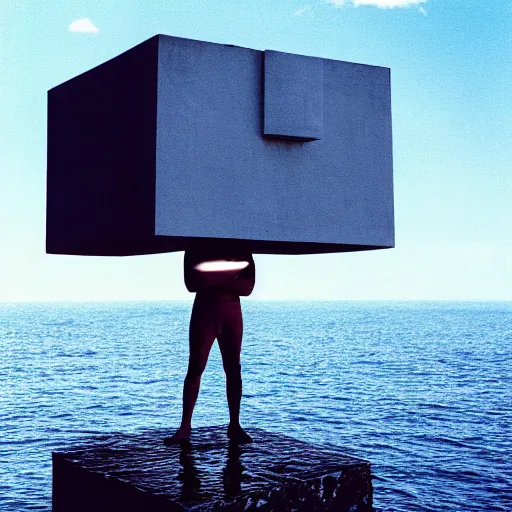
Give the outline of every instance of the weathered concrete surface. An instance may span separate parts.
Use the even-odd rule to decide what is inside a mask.
[[[372,488],[369,462],[342,455],[336,447],[315,446],[280,434],[270,433],[260,429],[247,429],[255,441],[251,445],[229,446],[225,426],[199,428],[194,431],[189,448],[165,447],[162,441],[170,432],[158,430],[132,435],[117,434],[95,440],[84,446],[62,452],[53,453],[53,512],[72,511],[184,511],[192,510],[200,512],[223,510],[227,511],[306,512],[322,511],[353,512],[372,510]]]
[[[323,89],[324,85],[323,74],[323,59],[272,51],[264,51],[264,135],[290,139],[309,141],[322,139],[323,131]]]
[[[185,250],[193,237],[248,239],[253,253],[296,254],[365,250],[394,247],[394,229],[390,76],[388,68],[223,45],[159,35],[107,62],[48,91],[47,253],[98,255],[126,255]],[[265,101],[265,81],[269,87]]]

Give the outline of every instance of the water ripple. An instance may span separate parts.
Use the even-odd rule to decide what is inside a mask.
[[[303,440],[337,446],[344,453],[373,461],[375,507],[381,512],[442,511],[512,511],[512,303],[406,303],[380,302],[271,303],[246,301],[244,307],[245,330],[242,357],[244,384],[242,418],[245,425],[283,432]],[[182,384],[187,366],[189,303],[27,304],[1,304],[0,308],[0,374],[7,377],[0,380],[0,511],[51,510],[51,451],[75,445],[82,436],[120,431],[131,433],[150,428],[175,428],[180,421]],[[228,417],[220,352],[215,344],[205,374],[194,418],[196,425],[226,424]]]

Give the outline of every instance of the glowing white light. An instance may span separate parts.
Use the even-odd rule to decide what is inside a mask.
[[[247,267],[250,264],[246,261],[242,261],[240,262],[236,261],[217,260],[200,263],[194,267],[197,271],[205,272],[225,271],[229,270],[241,270]]]

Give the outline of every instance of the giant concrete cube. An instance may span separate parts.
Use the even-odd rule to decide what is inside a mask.
[[[127,255],[184,250],[195,237],[248,239],[255,253],[293,254],[353,251],[394,247],[394,231],[390,82],[390,69],[341,61],[251,49],[158,35],[113,59],[48,91],[47,249],[48,253],[91,255]]]

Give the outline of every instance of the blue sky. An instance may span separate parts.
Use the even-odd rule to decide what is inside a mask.
[[[46,90],[107,60],[157,33],[260,49],[269,49],[390,67],[392,83],[396,249],[360,253],[301,256],[256,255],[257,279],[253,299],[285,299],[512,300],[512,16],[512,2],[464,0],[363,0],[257,1],[234,0],[100,1],[55,0],[50,2],[1,0],[0,17],[0,301],[192,299],[183,285],[182,267],[183,253],[117,258],[45,255]]]

